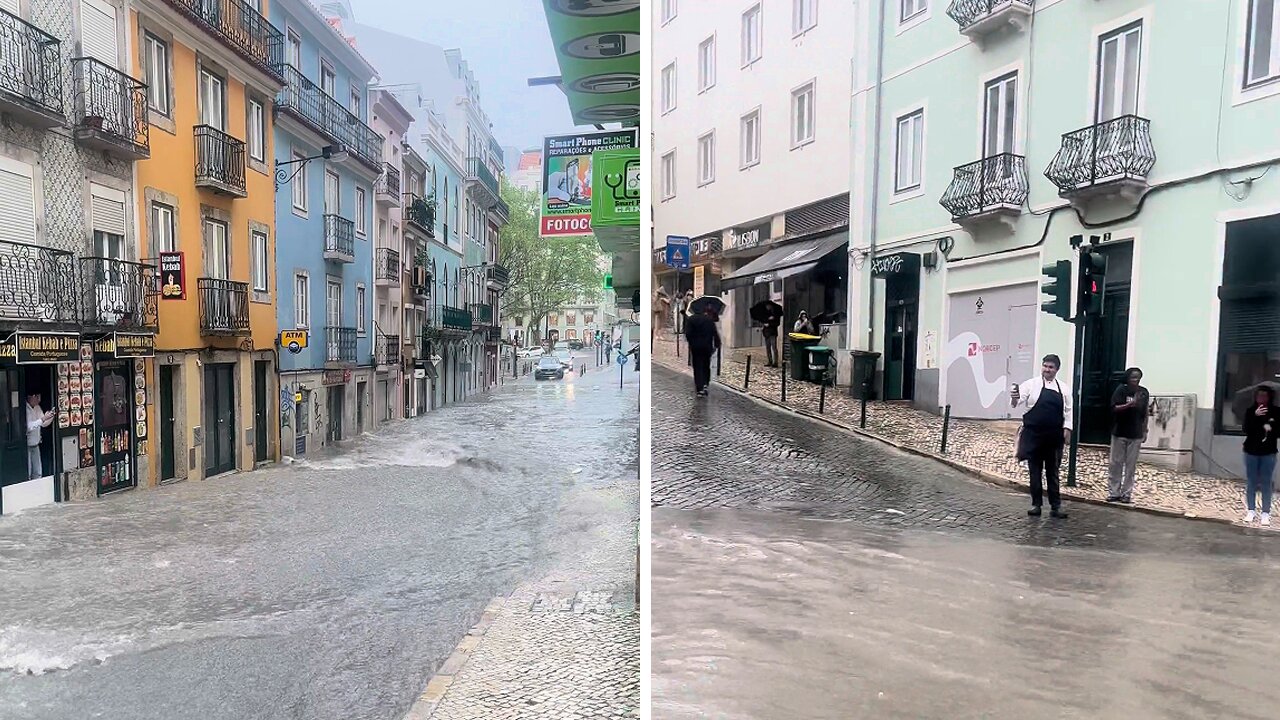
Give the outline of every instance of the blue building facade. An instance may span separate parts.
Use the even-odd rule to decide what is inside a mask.
[[[470,334],[469,327],[464,331],[445,326],[443,314],[456,310],[467,310],[463,290],[464,245],[462,203],[464,196],[464,178],[457,146],[434,112],[426,109],[427,127],[419,147],[428,166],[428,194],[436,199],[436,213],[434,235],[427,246],[434,284],[428,324],[445,330],[437,334],[439,344],[435,352],[441,358],[439,380],[436,384],[436,407],[463,400],[466,393],[465,372],[467,357],[464,345]]]
[[[293,411],[284,413],[282,443],[285,454],[295,454],[355,436],[374,426],[370,392],[373,381],[373,189],[383,167],[383,139],[368,124],[368,89],[376,70],[305,0],[275,0],[270,7],[270,21],[285,33],[286,85],[276,101],[275,147],[279,184],[276,198],[278,317],[281,331],[306,331],[306,347],[280,353],[282,402]]]

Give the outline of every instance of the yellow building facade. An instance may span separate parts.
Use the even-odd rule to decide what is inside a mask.
[[[249,470],[279,458],[279,394],[275,345],[276,327],[275,246],[272,106],[282,83],[283,36],[261,14],[242,0],[137,0],[129,21],[134,75],[146,82],[151,128],[151,158],[137,163],[135,179],[141,243],[160,271],[159,332],[156,343],[152,451],[150,484]]]

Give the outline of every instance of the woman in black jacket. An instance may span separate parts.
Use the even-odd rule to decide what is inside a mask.
[[[1275,390],[1271,386],[1261,385],[1255,391],[1255,401],[1245,414],[1243,428],[1245,433],[1244,454],[1246,473],[1246,523],[1252,522],[1255,516],[1256,504],[1256,494],[1261,490],[1262,500],[1261,524],[1269,527],[1273,488],[1273,476],[1277,460],[1277,433],[1280,429],[1280,411],[1275,402]]]

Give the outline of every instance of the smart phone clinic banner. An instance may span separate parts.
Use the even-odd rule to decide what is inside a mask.
[[[540,233],[541,237],[562,237],[591,235],[592,185],[592,153],[596,151],[638,148],[638,129],[634,129],[550,136],[544,140],[543,158],[542,199]]]

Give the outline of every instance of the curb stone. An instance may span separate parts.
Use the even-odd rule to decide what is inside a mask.
[[[484,610],[479,621],[463,637],[453,651],[428,682],[426,687],[403,720],[429,720],[447,693],[455,677],[460,673],[482,641],[489,628],[497,618],[506,604],[508,597],[499,597],[492,600]]]
[[[776,400],[755,395],[738,387],[721,382],[716,372],[711,379],[713,384],[762,406],[828,425],[842,431],[883,443],[909,454],[938,461],[952,468],[990,484],[1027,493],[1029,488],[1018,481],[967,464],[939,454],[919,449],[878,434],[825,417],[814,412],[786,405]],[[1062,496],[1074,502],[1098,506],[1116,507],[1152,515],[1219,524],[1249,530],[1256,529],[1243,523],[1223,518],[1209,517],[1160,508],[1134,505],[1121,505],[1090,497],[1077,495],[1063,487],[1061,491]],[[663,367],[683,375],[692,375],[691,370],[684,366],[676,367],[660,361],[655,361]]]

